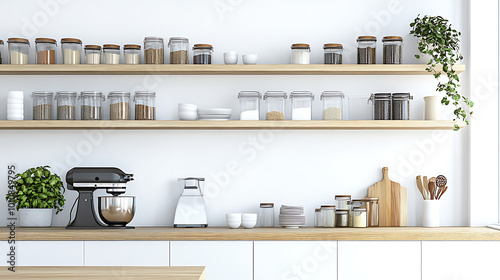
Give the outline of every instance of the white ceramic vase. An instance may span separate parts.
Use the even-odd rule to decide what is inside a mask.
[[[441,101],[442,98],[438,96],[426,96],[424,97],[425,107],[425,120],[442,120],[443,118],[443,113]]]
[[[22,227],[50,227],[52,224],[52,220],[54,209],[45,209],[29,208],[19,209],[19,213],[20,225]]]
[[[423,203],[423,227],[439,227],[440,223],[440,217],[439,200],[424,200]]]

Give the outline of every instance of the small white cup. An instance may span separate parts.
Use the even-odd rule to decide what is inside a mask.
[[[423,227],[439,227],[440,223],[440,217],[439,200],[424,200],[423,203]]]
[[[236,52],[235,51],[231,51],[229,52],[225,52],[223,55],[224,59],[224,63],[228,65],[232,65],[237,64],[238,60],[238,56]]]
[[[257,63],[258,55],[256,54],[247,54],[242,56],[243,62],[246,65],[253,65]]]
[[[228,227],[232,229],[236,229],[239,228],[242,223],[242,214],[240,213],[232,213],[230,214],[226,214],[226,220]]]
[[[7,104],[22,104],[24,103],[23,99],[11,98],[7,98]]]
[[[247,229],[250,229],[255,227],[257,223],[257,214],[255,213],[244,213],[240,216],[242,216],[242,226]]]

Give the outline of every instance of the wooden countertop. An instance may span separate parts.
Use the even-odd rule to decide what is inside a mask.
[[[91,266],[83,267],[51,267],[45,266],[41,267],[27,266],[17,266],[15,272],[8,271],[6,268],[0,270],[0,279],[8,279],[12,280],[21,279],[60,279],[85,280],[89,279],[96,280],[106,280],[110,279],[129,280],[135,279],[148,280],[157,280],[161,279],[168,280],[206,280],[205,267],[108,267],[110,266],[102,267]]]
[[[411,227],[349,228],[305,228],[295,229],[273,228],[233,229],[223,227],[195,228],[186,229],[166,227],[144,227],[124,230],[118,229],[84,230],[67,229],[54,227],[55,228],[16,228],[15,237],[16,241],[71,241],[75,240],[86,241],[98,240],[107,241],[161,240],[168,241],[211,241],[220,240],[233,241],[240,240],[263,241],[298,240],[337,240],[341,241],[370,240],[414,240],[418,241],[437,240],[500,240],[500,231],[484,227],[447,227],[433,228]],[[0,240],[8,240],[10,230],[0,227]]]

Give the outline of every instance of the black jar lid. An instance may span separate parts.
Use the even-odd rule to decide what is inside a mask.
[[[393,99],[413,99],[413,95],[412,97],[410,93],[395,93],[392,95]]]

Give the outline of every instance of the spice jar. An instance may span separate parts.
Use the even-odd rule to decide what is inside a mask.
[[[314,226],[317,227],[323,227],[322,222],[323,224],[323,218],[322,214],[321,209],[315,209],[315,222]]]
[[[36,38],[35,40],[36,52],[36,64],[56,64],[56,53],[57,43],[55,39],[45,38]]]
[[[84,49],[85,49],[85,63],[88,64],[100,64],[101,58],[101,47],[97,45],[86,45]]]
[[[324,63],[327,64],[342,64],[342,58],[343,48],[342,44],[327,43],[329,44],[324,44]]]
[[[0,40],[0,64],[2,64],[3,50],[4,43],[3,40]]]
[[[57,120],[75,120],[75,106],[77,94],[76,92],[66,91],[59,91],[61,92],[57,92],[55,97],[57,104]]]
[[[343,106],[344,94],[339,91],[326,91],[322,93],[320,100],[321,99],[323,102],[323,120],[343,120]]]
[[[80,96],[81,104],[81,120],[102,120],[101,113],[101,105],[105,98],[101,92],[93,91],[83,91]]]
[[[291,49],[291,63],[294,64],[310,64],[310,48],[309,44],[305,44],[299,43],[297,44],[292,44]]]
[[[63,64],[79,64],[81,63],[81,59],[82,41],[78,39],[72,38],[62,38],[61,41],[62,54],[63,60]]]
[[[286,93],[281,91],[269,91],[265,93],[263,100],[264,99],[266,102],[266,108],[267,106],[266,115],[266,120],[285,120],[285,113],[286,108],[285,101],[287,97]]]
[[[9,64],[28,64],[29,45],[29,40],[22,38],[9,38],[8,40],[9,58]]]
[[[34,91],[31,96],[33,100],[33,120],[51,120],[52,118],[52,106],[53,92],[45,91]]]
[[[357,55],[357,63],[360,64],[376,64],[376,43],[377,41],[376,37],[372,36],[359,36],[357,40],[358,44]]]
[[[367,218],[367,210],[366,208],[356,207],[352,209],[353,215],[352,213],[353,218],[352,227],[357,228],[366,228],[368,219]]]
[[[290,94],[292,109],[292,120],[312,120],[312,101],[314,100],[314,96],[311,92],[305,91],[295,91]]]
[[[337,204],[336,207],[337,210],[350,210],[351,206],[351,195],[337,195],[335,196],[336,204]]]
[[[193,64],[211,64],[211,61],[213,49],[212,45],[208,44],[195,44],[193,48]]]
[[[366,203],[367,215],[368,227],[378,227],[379,225],[379,206],[378,201],[379,203],[379,198],[375,197],[369,197],[365,198]]]
[[[349,210],[341,210],[337,209],[335,212],[335,227],[341,228],[344,227],[348,227],[349,225]]]
[[[144,49],[145,63],[148,64],[163,64],[164,62],[164,42],[163,38],[157,37],[145,37],[144,42]]]
[[[323,219],[323,221],[322,226],[326,228],[331,228],[335,227],[335,218],[336,220],[335,211],[335,206],[329,205],[322,205],[321,207],[321,211]]]
[[[120,64],[120,47],[119,45],[111,44],[107,44],[103,45],[103,57],[104,55],[103,63],[106,64]]]
[[[128,45],[124,45],[124,52],[125,64],[140,64],[140,57],[141,47],[140,45],[130,44],[126,44]]]
[[[391,109],[392,101],[392,94],[390,93],[376,93],[371,95],[370,100],[373,104],[373,119],[376,120],[391,120],[392,118],[391,113],[392,115],[392,107]]]
[[[134,96],[135,108],[135,120],[155,120],[155,99],[156,93],[148,91],[137,91]]]
[[[384,64],[401,64],[402,62],[402,49],[403,41],[402,37],[398,36],[387,36],[382,39],[383,45],[383,58]]]
[[[392,119],[395,120],[410,120],[410,100],[413,100],[413,96],[410,95],[410,93],[396,93],[392,94]]]
[[[260,106],[261,94],[256,91],[241,91],[238,96],[240,103],[240,120],[259,120],[260,114]]]
[[[108,99],[110,102],[110,120],[130,120],[129,113],[130,93],[121,91],[113,91],[108,94]]]
[[[188,55],[189,41],[187,38],[181,37],[170,37],[168,45],[170,49],[170,64],[188,64]]]
[[[275,216],[274,209],[274,203],[260,203],[260,209],[259,216],[260,226],[263,227],[274,227],[274,214]]]

